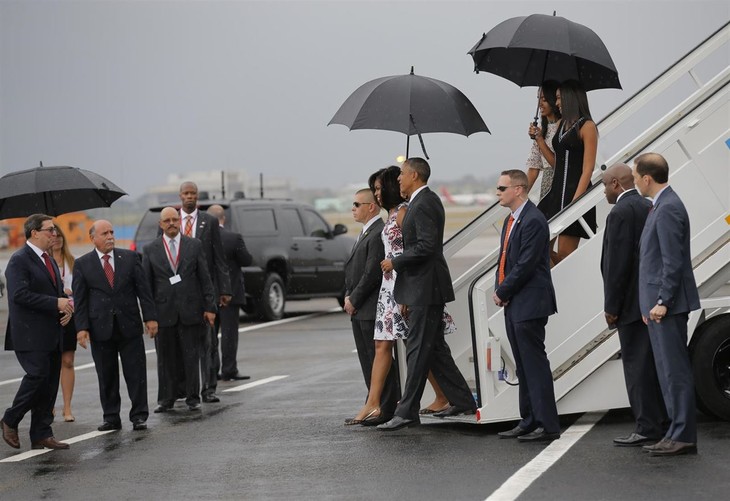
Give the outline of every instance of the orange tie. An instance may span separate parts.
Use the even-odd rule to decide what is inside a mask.
[[[192,216],[188,215],[187,217],[186,215],[186,221],[185,225],[184,234],[186,236],[192,236]]]
[[[508,219],[502,251],[500,259],[499,268],[499,284],[503,283],[505,276],[505,270],[507,250],[510,235],[514,219],[511,214]]]

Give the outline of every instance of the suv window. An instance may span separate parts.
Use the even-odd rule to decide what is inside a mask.
[[[302,214],[309,237],[310,236],[315,237],[326,238],[329,234],[329,228],[326,222],[315,212],[311,210],[303,209]]]
[[[242,233],[246,235],[263,235],[276,233],[277,227],[273,208],[251,208],[237,207],[236,210],[239,220],[239,227]]]
[[[296,208],[285,208],[281,210],[282,216],[282,227],[293,237],[299,237],[304,236],[304,229],[298,212]]]

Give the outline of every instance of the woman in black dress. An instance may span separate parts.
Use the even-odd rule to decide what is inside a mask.
[[[588,190],[591,183],[591,177],[595,166],[598,135],[595,123],[591,117],[586,94],[581,85],[575,81],[567,81],[562,84],[556,94],[556,101],[562,118],[552,142],[555,153],[554,175],[551,190],[541,201],[538,205],[548,220]],[[563,231],[558,238],[557,251],[550,251],[553,265],[558,263],[577,248],[581,238],[590,237],[577,220]],[[595,232],[596,226],[596,218],[595,207],[582,216],[590,228]]]

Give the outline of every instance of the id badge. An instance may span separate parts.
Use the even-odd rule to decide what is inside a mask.
[[[169,278],[170,284],[172,284],[173,285],[181,282],[181,278],[179,274],[177,274]]]

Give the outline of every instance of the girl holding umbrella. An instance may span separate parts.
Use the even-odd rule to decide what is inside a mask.
[[[555,159],[552,141],[558,126],[561,116],[556,103],[556,94],[558,87],[558,83],[551,80],[543,83],[539,90],[539,107],[541,118],[541,124],[538,128],[535,122],[530,124],[528,134],[534,141],[526,163],[528,178],[528,192],[531,190],[538,176],[542,171],[542,177],[540,193],[540,200],[546,196],[551,189],[554,171],[553,167]]]

